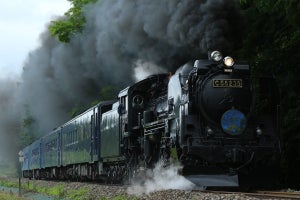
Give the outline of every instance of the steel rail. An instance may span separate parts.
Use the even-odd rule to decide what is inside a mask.
[[[241,195],[245,196],[258,198],[261,199],[265,199],[269,198],[274,199],[285,199],[296,200],[300,200],[300,192],[293,192],[275,191],[263,191],[245,192],[226,191],[217,191],[209,190],[206,190],[202,191],[198,191],[201,192],[216,194],[226,194],[237,195]]]

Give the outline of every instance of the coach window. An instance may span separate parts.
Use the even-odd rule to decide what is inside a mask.
[[[67,134],[67,140],[68,146],[70,146],[71,140],[71,136],[69,131]]]
[[[75,131],[75,141],[78,142],[78,133],[76,128]]]
[[[75,142],[75,138],[74,131],[70,132],[72,133],[72,144],[76,143]]]

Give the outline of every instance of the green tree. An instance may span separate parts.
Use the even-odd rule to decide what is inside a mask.
[[[19,148],[21,149],[32,143],[38,137],[37,133],[38,127],[37,129],[36,123],[34,119],[30,114],[29,109],[26,105],[25,107],[25,112],[23,118],[22,124],[21,131],[19,138]]]
[[[109,85],[107,86],[106,86],[102,88],[101,87],[100,95],[99,99],[102,101],[112,100],[117,98],[117,94],[120,89],[119,88],[114,86]]]
[[[88,109],[92,106],[94,106],[103,101],[113,100],[117,99],[117,95],[120,90],[120,88],[110,85],[109,85],[101,88],[99,93],[95,99],[91,104],[85,104],[87,105],[79,104],[75,105],[70,112],[70,117],[73,118],[82,113]]]
[[[295,177],[297,176],[300,165],[300,87],[300,81],[299,77],[300,71],[300,63],[299,59],[300,55],[300,1],[294,0],[269,0],[265,1],[259,0],[240,0],[240,4],[245,17],[246,24],[243,45],[239,52],[241,56],[248,60],[253,68],[252,71],[257,75],[268,73],[272,73],[277,79],[281,94],[282,126],[283,143],[285,154],[285,162],[284,166],[287,174],[287,178],[290,183],[296,183]],[[299,183],[295,187],[300,187]]]
[[[98,0],[67,0],[70,1],[72,6],[65,14],[65,15],[64,19],[53,21],[51,23],[49,27],[49,30],[52,35],[52,36],[56,36],[61,42],[69,42],[72,35],[76,33],[81,32],[86,21],[84,16],[83,14],[83,10],[84,6],[90,3],[94,3]]]

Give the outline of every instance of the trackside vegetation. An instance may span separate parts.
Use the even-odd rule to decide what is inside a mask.
[[[54,186],[50,187],[46,187],[35,184],[34,182],[29,181],[27,182],[23,182],[22,185],[22,193],[26,192],[30,192],[44,194],[51,196],[58,200],[58,199],[71,200],[94,200],[94,198],[90,196],[91,191],[88,187],[84,187],[76,189],[68,189],[62,184],[58,184]],[[26,198],[19,198],[15,195],[11,193],[0,193],[0,199],[9,200],[26,200]],[[8,187],[13,188],[18,188],[18,182],[16,181],[4,180],[5,179],[1,180],[0,181],[0,186]],[[117,196],[110,198],[104,197],[100,197],[99,200],[125,200],[129,199],[126,196],[122,195],[117,195]],[[135,200],[135,198],[130,198],[131,200]]]
[[[23,197],[19,197],[18,195],[10,193],[0,192],[0,199],[3,200],[28,200],[28,199]]]

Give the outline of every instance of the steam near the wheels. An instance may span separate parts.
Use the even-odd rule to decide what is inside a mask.
[[[134,77],[143,78],[137,73],[146,71],[150,73],[173,70],[187,61],[207,55],[207,51],[212,49],[227,50],[233,46],[238,34],[239,25],[237,21],[240,17],[234,3],[228,0],[106,0],[102,0],[85,8],[86,24],[82,33],[72,36],[70,43],[62,43],[50,36],[47,30],[40,37],[41,41],[40,46],[29,54],[24,66],[21,80],[17,87],[10,89],[14,95],[9,101],[2,101],[0,106],[6,108],[9,115],[2,113],[0,120],[1,138],[4,134],[10,136],[10,141],[14,141],[22,124],[20,123],[25,107],[38,125],[39,129],[34,134],[45,134],[68,120],[70,110],[76,106],[89,104],[98,98],[101,88],[108,85],[113,85],[122,88],[135,81]],[[5,130],[15,123],[18,129],[9,134]],[[6,84],[0,84],[1,97],[7,93],[3,88],[7,88]],[[19,112],[9,112],[19,107]],[[8,141],[2,140],[0,146]]]
[[[163,190],[173,189],[190,190],[196,188],[196,185],[183,177],[183,176],[178,174],[178,170],[182,167],[178,166],[180,165],[174,164],[164,168],[162,162],[158,162],[153,170],[149,169],[143,174],[141,176],[134,179],[133,182],[129,188],[128,186],[127,193],[129,194],[139,196],[146,194],[148,195],[149,194],[156,191]]]

